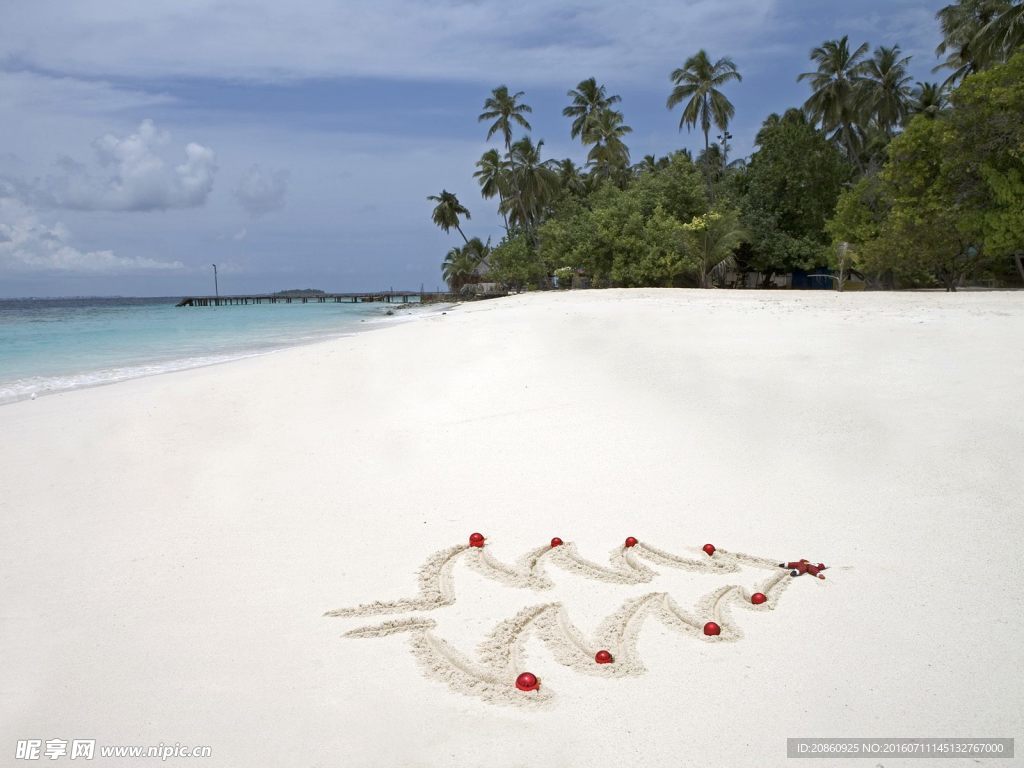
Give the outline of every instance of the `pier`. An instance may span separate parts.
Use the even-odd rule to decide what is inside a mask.
[[[444,293],[433,293],[414,291],[394,291],[390,290],[373,293],[336,293],[314,294],[267,294],[184,297],[177,303],[176,307],[186,307],[228,306],[258,304],[327,303],[399,303],[406,304],[415,299],[422,303],[449,300],[450,294]]]

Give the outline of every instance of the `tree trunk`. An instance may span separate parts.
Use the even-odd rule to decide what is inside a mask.
[[[1014,256],[1015,263],[1021,278],[1022,282],[1024,282],[1024,252],[1017,251]]]
[[[456,225],[457,230],[462,237],[463,237],[465,244],[469,243],[468,239],[465,235],[461,228],[462,227],[457,224]]]

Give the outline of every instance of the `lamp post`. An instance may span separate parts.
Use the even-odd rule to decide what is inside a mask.
[[[217,264],[212,264],[214,274],[215,282],[215,306],[219,306],[219,292],[217,270]]]
[[[728,168],[728,163],[727,159],[729,147],[729,142],[734,136],[726,130],[722,134],[717,137],[721,143],[723,159],[723,168]]]

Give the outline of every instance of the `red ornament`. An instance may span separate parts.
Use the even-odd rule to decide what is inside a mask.
[[[515,683],[517,689],[526,692],[538,690],[540,686],[540,680],[533,674],[528,672],[524,672],[517,677]]]
[[[708,543],[703,546],[703,551],[709,556],[713,556],[716,550],[715,545]]]
[[[707,622],[704,626],[703,631],[706,636],[716,636],[720,635],[721,631],[721,627],[717,623],[713,622]]]
[[[629,536],[631,537],[626,538],[625,543],[625,547],[629,548],[633,547],[639,543],[635,537]]]
[[[551,546],[552,548],[560,546],[564,543],[562,539],[557,537],[553,537],[551,541]]]
[[[599,650],[595,655],[595,662],[599,664],[605,664],[612,663],[614,660],[612,656],[609,651],[605,650]]]
[[[765,594],[758,592],[751,595],[751,603],[755,605],[760,605],[766,602],[767,598]]]
[[[469,546],[474,547],[484,547],[485,537],[480,533],[472,533],[469,538]]]

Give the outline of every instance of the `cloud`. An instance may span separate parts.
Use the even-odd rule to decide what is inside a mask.
[[[203,205],[212,189],[217,168],[216,157],[212,149],[196,143],[185,145],[183,162],[172,166],[157,152],[170,141],[168,133],[158,130],[152,120],[144,120],[136,132],[123,137],[107,134],[93,142],[96,158],[95,168],[66,156],[58,157],[57,164],[59,173],[33,183],[14,182],[21,196],[37,205],[88,211],[147,211],[198,207]]]
[[[96,274],[114,274],[176,270],[185,269],[181,262],[165,262],[143,257],[125,257],[116,255],[110,250],[82,251],[70,244],[71,234],[62,223],[44,223],[31,208],[15,198],[3,195],[4,188],[0,186],[0,272],[50,272]]]
[[[301,14],[277,0],[248,0],[243,14],[236,3],[197,0],[182,14],[180,0],[151,0],[126,6],[106,0],[84,0],[63,4],[39,0],[25,4],[0,27],[0,50],[31,67],[86,76],[142,78],[209,77],[281,82],[293,79],[331,77],[380,77],[407,80],[451,80],[495,84],[509,78],[520,84],[575,81],[586,76],[632,82],[665,81],[667,72],[700,47],[746,59],[756,54],[774,25],[777,0],[645,0],[641,8],[610,0],[575,0],[565,3],[536,0],[509,3],[502,0],[306,0]],[[180,40],[189,40],[189,56],[181,56]]]
[[[258,165],[252,165],[243,175],[234,191],[234,195],[239,204],[252,216],[259,216],[283,208],[287,190],[288,172],[284,170],[278,170],[271,173],[264,173]]]
[[[79,116],[115,112],[132,109],[149,108],[173,104],[176,99],[164,93],[152,93],[116,85],[105,80],[88,80],[65,76],[57,76],[27,71],[1,71],[0,76],[0,101],[9,113],[18,113],[29,111],[36,113]]]

